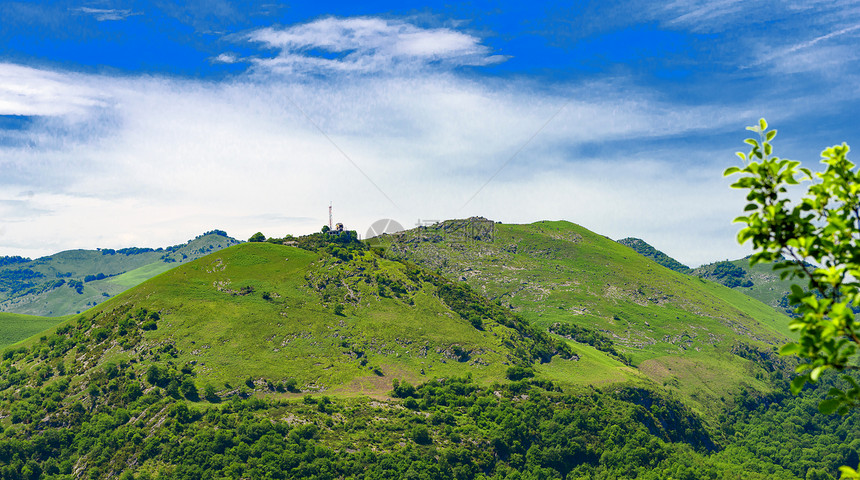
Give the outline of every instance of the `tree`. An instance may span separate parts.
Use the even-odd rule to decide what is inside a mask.
[[[264,242],[266,239],[265,235],[260,232],[257,232],[250,237],[248,241],[251,242]]]
[[[806,289],[797,284],[792,285],[789,300],[799,314],[788,326],[799,335],[798,341],[787,344],[780,350],[783,355],[795,354],[808,361],[797,366],[798,376],[790,383],[793,393],[798,393],[807,382],[815,383],[826,370],[849,371],[858,369],[856,354],[860,345],[860,326],[856,321],[854,307],[860,305],[860,176],[855,165],[846,158],[850,148],[845,143],[825,149],[821,154],[824,170],[814,173],[796,161],[781,159],[773,154],[772,142],[777,132],[769,128],[763,118],[758,125],[746,128],[758,136],[744,141],[752,147],[749,153],[737,153],[745,165],[726,169],[725,175],[741,175],[731,186],[747,191],[746,215],[735,218],[735,222],[745,224],[737,236],[740,243],[751,241],[755,251],[750,264],[773,262],[783,278],[806,280]],[[844,375],[850,387],[847,391],[833,388],[819,406],[820,412],[846,414],[850,408],[860,406],[860,387],[852,377]],[[842,466],[843,478],[860,478],[858,471]],[[801,183],[810,184],[800,197],[792,195]]]
[[[189,400],[196,401],[199,399],[199,394],[195,384],[191,377],[186,376],[183,379],[179,388],[180,392],[185,398]]]

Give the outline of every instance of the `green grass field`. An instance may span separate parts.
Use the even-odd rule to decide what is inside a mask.
[[[0,350],[4,349],[8,347],[51,328],[67,320],[71,316],[61,317],[43,317],[19,314],[0,312]]]

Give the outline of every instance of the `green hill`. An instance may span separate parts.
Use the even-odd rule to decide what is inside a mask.
[[[176,266],[207,254],[240,243],[222,231],[216,230],[199,236],[183,244],[158,249],[133,247],[123,249],[71,250],[33,260],[16,257],[0,257],[0,311],[53,317],[79,313],[145,280]]]
[[[538,333],[506,309],[490,303],[468,290],[426,270],[381,258],[366,250],[356,250],[336,256],[268,243],[250,243],[231,247],[160,275],[89,310],[58,330],[87,352],[78,362],[89,367],[107,362],[142,361],[170,370],[171,366],[195,365],[199,383],[216,386],[219,391],[240,387],[250,376],[256,385],[291,380],[301,390],[380,394],[390,389],[389,375],[414,381],[471,372],[476,379],[502,379],[510,366],[551,360],[557,349],[548,336]]]
[[[787,318],[760,302],[729,288],[668,269],[618,243],[569,222],[538,222],[527,225],[505,225],[478,218],[446,222],[376,239],[375,244],[393,258],[402,258],[439,271],[451,279],[465,282],[492,300],[509,306],[537,327],[577,341],[573,351],[601,355],[605,362],[615,361],[616,368],[586,368],[575,372],[566,367],[557,372],[545,367],[547,376],[562,382],[594,383],[646,378],[677,392],[699,411],[713,410],[742,388],[769,392],[769,377],[775,374],[750,359],[767,358],[780,362],[774,351],[788,339]],[[759,353],[750,356],[748,349]]]
[[[793,309],[790,305],[787,298],[793,280],[781,280],[778,273],[773,271],[773,264],[762,264],[751,266],[748,257],[743,259],[715,262],[692,269],[669,257],[662,252],[640,239],[628,237],[617,242],[628,246],[641,254],[670,269],[702,278],[718,283],[741,292],[762,302],[787,315],[793,315]]]
[[[707,279],[714,282],[722,284],[741,292],[762,302],[787,315],[793,315],[793,310],[788,301],[787,297],[790,292],[790,285],[796,281],[780,279],[779,273],[773,270],[773,264],[759,264],[751,267],[748,258],[738,260],[717,262],[699,267],[691,271],[692,275]]]

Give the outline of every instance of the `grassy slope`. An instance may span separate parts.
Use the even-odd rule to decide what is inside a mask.
[[[177,357],[154,356],[177,365],[195,361],[204,382],[235,387],[250,375],[259,378],[295,378],[306,390],[339,388],[343,393],[384,392],[391,384],[372,370],[413,381],[461,373],[464,367],[451,352],[454,345],[476,353],[468,370],[483,379],[501,379],[509,361],[493,332],[476,330],[441,302],[429,286],[416,284],[405,298],[379,296],[371,274],[362,276],[361,269],[404,279],[403,264],[368,257],[349,268],[298,248],[257,244],[228,250],[167,273],[86,313],[89,317],[141,307],[164,314],[158,330],[146,333],[146,347],[173,343],[178,351]],[[752,363],[729,352],[737,342],[749,343],[767,351],[786,340],[785,318],[764,305],[731,289],[669,270],[604,237],[567,222],[540,222],[530,225],[499,225],[493,242],[403,242],[391,246],[391,252],[441,270],[450,277],[465,280],[488,297],[509,304],[535,325],[545,329],[556,323],[571,323],[597,329],[612,337],[619,349],[633,358],[631,367],[590,346],[570,341],[579,361],[556,359],[537,367],[542,376],[568,386],[625,382],[656,382],[680,393],[699,410],[746,385],[764,391],[767,384],[755,378]],[[342,283],[343,278],[354,278],[351,288],[309,288],[314,282]],[[338,302],[347,305],[344,317],[333,314],[333,306]],[[251,295],[235,294],[243,287],[253,287]]]
[[[438,268],[451,278],[464,280],[490,298],[508,303],[530,321],[545,328],[557,323],[572,323],[600,330],[611,336],[620,349],[632,357],[635,372],[605,359],[603,368],[559,369],[557,373],[546,367],[546,374],[555,379],[568,378],[571,383],[598,383],[610,378],[635,378],[643,375],[677,391],[699,410],[709,409],[708,404],[746,385],[764,391],[767,385],[750,375],[756,367],[750,362],[730,353],[735,343],[744,342],[768,352],[786,341],[786,318],[761,303],[721,286],[666,269],[626,247],[569,222],[539,222],[528,225],[497,225],[492,241],[450,241],[450,232],[457,230],[444,222],[437,227],[385,239],[390,255],[405,257],[432,268]]]
[[[750,281],[753,286],[734,286],[733,289],[752,297],[782,313],[790,314],[792,311],[783,297],[790,291],[790,285],[797,280],[781,280],[778,273],[774,272],[772,264],[759,264],[752,267],[749,263],[749,257],[732,261],[718,262],[691,269],[679,263],[640,239],[632,238],[624,238],[617,242],[628,246],[644,256],[652,259],[668,268],[702,278],[725,285],[732,277],[718,277],[715,273],[715,268],[722,263],[729,263],[740,269],[743,273],[738,282]]]
[[[92,321],[99,325],[113,325],[139,309],[159,313],[158,329],[146,332],[133,349],[94,347],[91,365],[135,359],[164,366],[194,364],[198,383],[214,385],[222,392],[242,385],[250,376],[257,381],[295,379],[303,391],[323,390],[348,395],[359,393],[378,395],[389,392],[392,378],[401,378],[416,382],[471,373],[480,383],[503,379],[514,358],[510,345],[518,342],[516,332],[485,317],[483,330],[477,329],[453,311],[436,295],[436,287],[427,281],[409,282],[402,263],[380,259],[368,251],[349,263],[298,248],[257,242],[231,247],[162,274],[94,308],[70,321],[70,325]],[[408,292],[404,294],[380,296],[376,279],[379,275],[402,282]],[[347,305],[343,315],[334,314],[335,304]],[[465,361],[455,353],[459,349],[470,354]],[[348,302],[341,296],[350,289]]]
[[[70,317],[43,317],[19,314],[0,312],[0,350],[38,334],[59,324],[68,319]]]
[[[37,282],[46,282],[61,278],[68,280],[83,280],[86,275],[105,274],[108,278],[85,283],[80,294],[67,284],[40,293],[21,296],[11,296],[7,293],[0,292],[0,310],[33,315],[58,316],[78,313],[100,303],[106,299],[180,264],[185,263],[209,253],[236,244],[236,239],[209,233],[167,250],[160,250],[127,255],[118,253],[108,254],[95,250],[75,250],[63,252],[26,263],[2,267],[7,270],[27,268],[44,275]]]

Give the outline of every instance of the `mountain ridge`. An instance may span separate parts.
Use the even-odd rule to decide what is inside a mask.
[[[79,313],[157,274],[170,269],[174,265],[198,258],[208,253],[240,243],[221,230],[211,230],[182,244],[159,249],[131,247],[121,249],[69,250],[32,260],[20,257],[0,257],[0,311],[45,316],[61,316]]]
[[[349,235],[319,233],[296,239],[293,244],[242,243],[177,266],[2,352],[0,363],[0,476],[50,479],[89,478],[445,478],[700,478],[799,479],[814,468],[834,472],[843,459],[857,458],[849,442],[857,436],[856,422],[843,422],[839,435],[825,438],[816,430],[815,393],[794,401],[787,393],[792,364],[773,350],[786,336],[775,322],[787,320],[765,305],[724,286],[669,270],[617,243],[566,221],[496,227],[484,219],[475,229],[451,220],[438,228],[387,236],[365,245]],[[440,274],[420,264],[438,264]],[[781,452],[789,440],[792,455]]]

